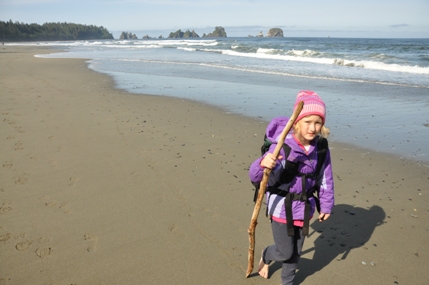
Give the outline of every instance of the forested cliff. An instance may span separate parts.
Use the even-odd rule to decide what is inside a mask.
[[[13,22],[11,20],[7,22],[0,21],[0,41],[4,42],[11,41],[45,41],[68,40],[82,40],[105,39],[113,39],[112,34],[105,28],[103,26],[99,27],[92,25],[85,25],[70,23],[44,23],[43,25],[35,24],[28,24],[17,22]]]

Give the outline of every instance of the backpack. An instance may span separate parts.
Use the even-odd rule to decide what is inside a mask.
[[[317,144],[318,150],[318,157],[316,169],[315,175],[319,174],[324,161],[325,161],[328,148],[328,142],[326,138],[320,137]],[[263,156],[269,149],[272,143],[265,134],[264,141],[261,147],[261,156]],[[290,171],[297,167],[295,164],[287,160],[286,161],[286,165],[285,170],[288,170],[291,175],[293,171]],[[256,203],[257,198],[260,186],[260,182],[256,183],[252,182],[255,187],[253,202]],[[289,156],[291,149],[289,145],[283,143],[283,148],[285,155],[285,159]],[[282,182],[289,179],[283,176]]]
[[[287,160],[291,150],[290,146],[286,144],[282,146],[285,154],[286,162],[285,168],[282,173],[280,178],[276,185],[268,187],[270,194],[276,194],[285,197],[285,208],[287,217],[288,235],[293,237],[294,233],[293,227],[292,212],[291,208],[293,200],[300,200],[306,202],[305,210],[304,227],[303,235],[308,235],[308,227],[310,211],[310,206],[309,198],[313,197],[316,204],[317,211],[320,212],[320,202],[318,198],[318,188],[313,187],[310,191],[305,191],[299,194],[291,193],[277,188],[282,184],[289,183],[295,176],[305,176],[303,180],[303,189],[306,189],[305,184],[305,178],[317,178],[325,161],[328,148],[328,142],[326,138],[320,137],[317,143],[318,153],[318,158],[315,172],[311,174],[302,174],[297,170],[298,164]],[[272,143],[265,134],[264,141],[261,147],[261,156],[263,156],[269,149]],[[260,187],[260,183],[251,183],[255,186],[254,201],[256,203]],[[268,217],[268,206],[266,214]]]

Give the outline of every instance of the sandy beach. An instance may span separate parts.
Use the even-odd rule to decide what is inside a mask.
[[[246,279],[248,239],[247,230],[253,210],[253,187],[248,178],[248,167],[257,158],[267,122],[226,113],[219,109],[194,102],[168,97],[130,94],[114,88],[114,82],[107,76],[88,70],[86,61],[79,59],[52,59],[34,58],[35,54],[52,52],[47,49],[31,47],[1,46],[0,54],[0,284],[239,284],[280,284],[280,264],[272,264],[270,278],[266,280],[255,274]],[[336,203],[333,214],[327,222],[319,223],[313,219],[296,278],[296,284],[429,284],[429,276],[425,274],[429,266],[429,168],[416,162],[340,143],[330,142],[335,177]],[[256,232],[255,269],[263,248],[272,243],[271,228],[262,208]]]

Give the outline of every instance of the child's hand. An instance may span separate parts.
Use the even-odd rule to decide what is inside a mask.
[[[320,213],[319,216],[319,222],[321,222],[327,220],[330,216],[330,214]]]
[[[266,155],[261,161],[260,166],[266,168],[271,169],[275,167],[277,160],[275,156],[271,153],[267,153]],[[279,155],[278,160],[280,160],[284,157],[280,156]]]

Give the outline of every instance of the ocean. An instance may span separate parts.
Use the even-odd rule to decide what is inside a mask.
[[[338,38],[250,38],[224,38],[119,40],[59,42],[11,43],[6,45],[25,45],[48,46],[66,52],[35,56],[47,58],[89,58],[89,68],[113,77],[117,87],[132,93],[179,97],[197,101],[219,107],[229,112],[260,119],[265,122],[276,116],[289,116],[298,90],[309,89],[317,92],[327,104],[326,124],[331,130],[330,140],[347,143],[370,150],[392,154],[418,161],[429,166],[429,147],[427,142],[429,138],[429,39],[360,39]]]

